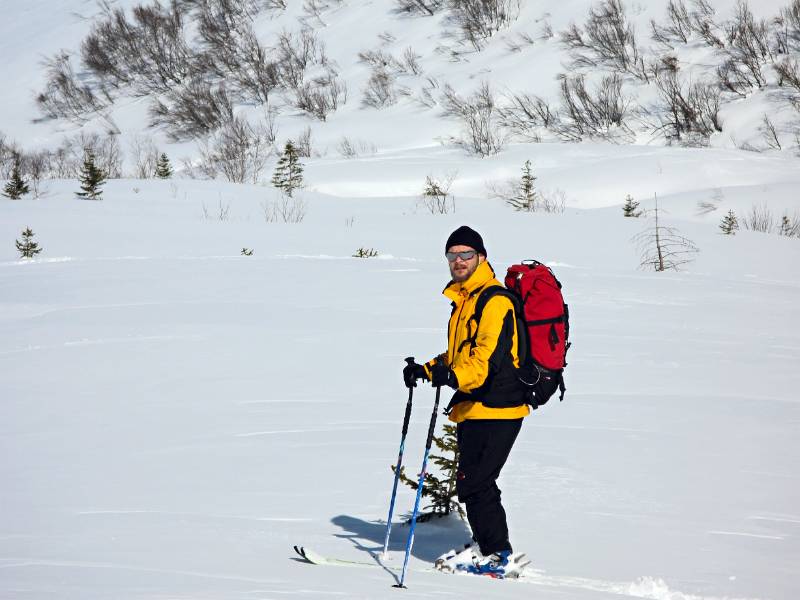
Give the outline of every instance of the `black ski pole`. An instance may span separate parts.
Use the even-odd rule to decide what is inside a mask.
[[[441,387],[437,385],[436,392],[435,401],[431,417],[421,471],[419,478],[415,502],[411,518],[410,530],[407,542],[400,582],[392,587],[405,588],[404,583],[410,553],[413,545],[417,514],[418,514],[420,501],[423,489],[424,480],[426,476],[426,469],[428,457],[431,448],[434,430],[436,423]]]
[[[398,483],[404,452],[404,446],[409,424],[412,406],[413,390],[413,386],[408,389],[408,398],[406,406],[403,424],[399,451],[395,471],[394,481],[391,496],[384,543],[383,556],[385,558],[387,554],[392,524],[392,519],[395,502]],[[414,357],[409,357],[404,360],[410,365],[414,363]]]

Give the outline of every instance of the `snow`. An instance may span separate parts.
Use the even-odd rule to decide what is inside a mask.
[[[501,480],[515,546],[532,557],[537,571],[525,582],[500,583],[424,572],[425,563],[469,538],[464,524],[420,524],[408,579],[410,594],[424,597],[477,590],[489,597],[793,598],[799,590],[792,574],[798,558],[798,319],[797,240],[743,231],[731,238],[718,235],[715,222],[705,217],[669,217],[702,251],[685,273],[640,272],[631,237],[645,225],[642,219],[622,219],[619,209],[567,209],[564,215],[518,214],[497,202],[459,197],[455,214],[434,216],[416,209],[414,198],[346,198],[306,192],[307,218],[300,224],[265,223],[258,204],[273,193],[269,188],[204,182],[109,181],[103,201],[74,200],[75,182],[52,182],[47,198],[3,203],[0,238],[9,240],[30,224],[45,251],[39,258],[20,262],[8,243],[0,250],[2,425],[1,597],[165,597],[210,598],[344,595],[359,598],[385,597],[394,581],[390,571],[316,567],[293,561],[291,546],[300,543],[326,555],[362,561],[380,551],[405,394],[399,375],[405,356],[429,357],[443,349],[448,303],[439,293],[447,276],[441,246],[451,230],[465,221],[481,229],[495,270],[532,255],[554,264],[571,305],[573,339],[565,402],[554,400],[528,419]],[[411,471],[421,459],[433,391],[418,389],[405,459]],[[401,565],[406,527],[396,526],[388,564]],[[229,221],[202,216],[221,198],[231,206]],[[411,489],[400,489],[398,519],[414,503]],[[362,246],[379,250],[380,259],[350,258]],[[791,188],[775,184],[773,193],[789,203]],[[347,161],[354,178],[368,165]],[[672,170],[673,151],[664,150],[663,164]],[[252,258],[238,255],[242,245],[255,249]],[[722,187],[726,199],[738,191]]]
[[[442,35],[443,20],[396,16],[385,3],[351,0],[327,15],[319,32],[349,85],[352,101],[323,124],[289,112],[280,117],[280,141],[311,124],[318,155],[306,161],[306,216],[301,223],[265,222],[264,205],[277,199],[271,186],[187,180],[109,180],[102,201],[76,200],[77,181],[44,181],[42,198],[0,201],[0,599],[207,599],[443,597],[690,600],[735,599],[795,600],[800,594],[796,571],[800,560],[800,401],[799,240],[742,230],[732,237],[719,234],[718,223],[730,208],[742,217],[755,205],[765,205],[777,216],[798,214],[799,163],[793,152],[745,152],[721,138],[705,149],[613,144],[510,144],[498,155],[479,160],[447,142],[459,125],[407,98],[380,112],[358,104],[369,70],[355,56],[382,43],[377,34],[392,31],[394,55],[413,44],[427,73],[467,94],[485,77],[496,86],[553,95],[564,55],[553,39],[512,54],[505,41],[521,31],[539,31],[546,17],[556,31],[584,19],[589,2],[525,3],[519,20],[481,51],[452,56],[435,48],[456,43]],[[400,488],[387,567],[318,567],[300,562],[291,546],[301,544],[325,556],[370,562],[380,553],[406,395],[399,375],[407,355],[424,359],[444,350],[449,302],[439,294],[448,276],[442,248],[449,232],[465,222],[481,231],[497,274],[520,259],[537,258],[555,269],[571,307],[572,337],[565,401],[554,399],[527,419],[500,481],[514,545],[534,561],[527,579],[503,582],[429,572],[434,557],[468,540],[468,527],[457,519],[419,524],[405,591],[391,589],[402,561],[413,492]],[[31,97],[43,84],[40,60],[62,48],[75,50],[98,6],[85,0],[27,1],[0,24],[3,81],[16,82],[0,91],[0,130],[27,148],[51,147],[78,130],[62,122],[39,122]],[[632,237],[647,226],[647,219],[622,219],[620,207],[628,193],[650,210],[657,195],[664,223],[676,227],[701,249],[695,261],[679,272],[644,272]],[[486,195],[487,184],[517,177],[529,158],[540,189],[564,192],[564,214],[520,214]],[[421,460],[434,391],[421,386],[416,393],[404,464],[415,473]],[[430,215],[417,198],[427,175],[442,178],[454,173],[455,213]],[[758,95],[726,107],[739,143],[749,140],[772,99]],[[114,110],[123,142],[145,132],[146,103],[128,98]],[[44,251],[32,260],[20,260],[12,242],[30,226]],[[294,2],[287,15],[257,22],[259,35],[295,27],[302,5]],[[629,7],[642,36],[651,17],[663,19],[663,2]],[[353,159],[342,159],[334,149],[344,135],[377,147]],[[170,145],[155,135],[173,158],[196,154],[194,143]],[[757,16],[773,16],[783,4],[771,1],[752,6]],[[703,47],[682,48],[682,59],[707,56]],[[375,248],[378,258],[354,259],[358,248]],[[727,0],[713,3],[724,16],[735,4]],[[424,81],[401,81],[417,90]]]

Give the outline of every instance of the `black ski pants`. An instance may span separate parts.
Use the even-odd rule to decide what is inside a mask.
[[[521,428],[522,419],[510,420],[466,420],[457,424],[457,438],[459,457],[456,487],[459,501],[465,503],[468,520],[472,529],[474,538],[484,556],[504,550],[512,550],[509,538],[505,511],[501,503],[501,491],[495,484]]]

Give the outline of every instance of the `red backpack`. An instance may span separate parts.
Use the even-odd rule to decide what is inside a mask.
[[[565,389],[563,374],[566,364],[566,354],[571,344],[569,340],[569,312],[561,292],[562,287],[550,268],[536,260],[527,260],[508,268],[504,281],[506,287],[492,286],[481,292],[476,303],[474,318],[478,322],[488,300],[495,295],[504,295],[512,301],[517,325],[519,346],[518,351],[520,366],[518,373],[519,379],[529,390],[528,402],[535,408],[547,402],[556,389],[560,389],[560,399],[563,400]]]

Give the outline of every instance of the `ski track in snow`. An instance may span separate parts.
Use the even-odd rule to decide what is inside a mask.
[[[708,533],[713,535],[736,536],[747,537],[761,539],[780,540],[784,540],[786,536],[777,536],[760,534],[756,534],[744,532],[724,531],[708,531]]]
[[[241,437],[245,438],[271,435],[290,434],[319,433],[329,432],[350,431],[363,431],[367,429],[366,427],[326,427],[322,428],[313,428],[259,431],[234,434],[237,437]]]
[[[209,519],[270,522],[285,522],[289,523],[302,522],[313,522],[315,519],[302,517],[270,517],[226,515],[172,511],[148,510],[87,510],[74,513],[81,516],[90,516],[117,515],[121,516],[132,515],[145,515],[198,518],[199,519]]]
[[[0,356],[17,354],[31,352],[90,346],[114,345],[125,344],[137,344],[153,342],[194,341],[201,341],[207,338],[203,336],[197,335],[155,335],[153,336],[136,336],[113,338],[85,339],[66,341],[59,344],[39,345],[34,345],[26,347],[0,351]]]

